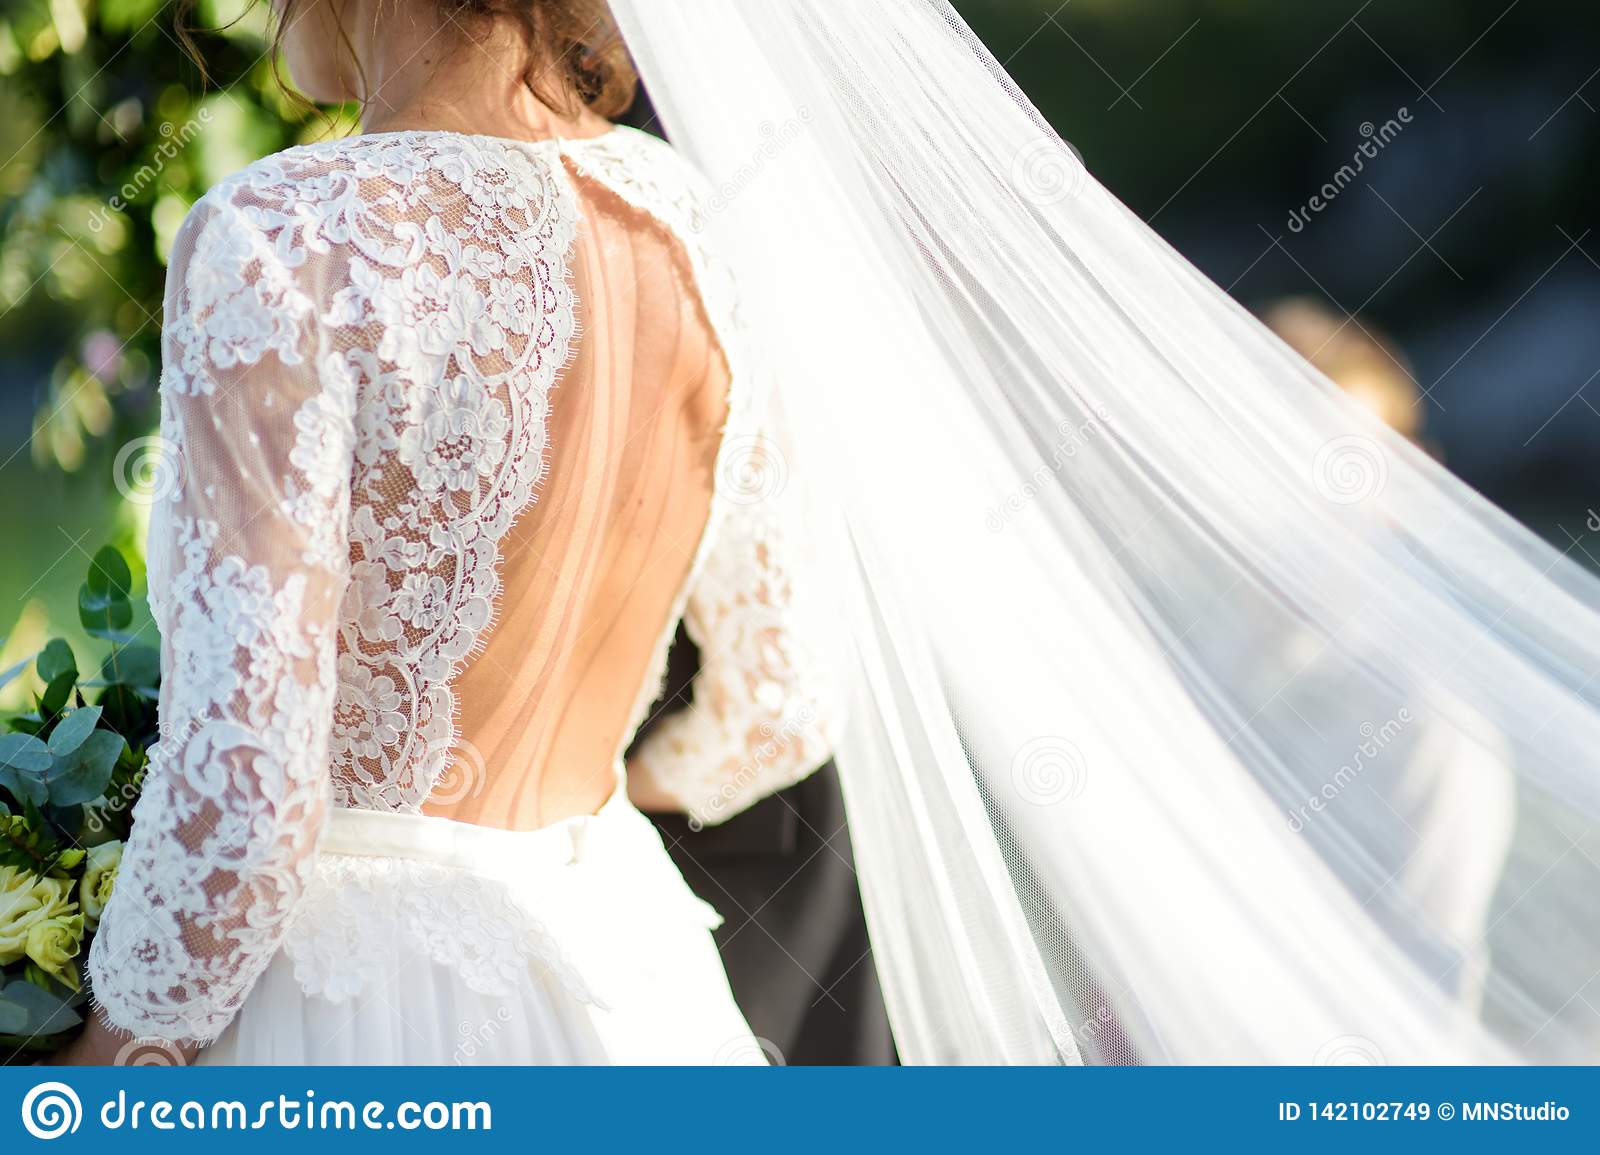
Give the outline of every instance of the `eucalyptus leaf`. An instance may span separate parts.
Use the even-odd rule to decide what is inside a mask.
[[[100,728],[109,728],[127,737],[131,743],[147,742],[156,727],[155,710],[151,703],[153,691],[140,691],[118,683],[107,688],[98,696],[97,703],[103,710]]]
[[[13,980],[0,991],[0,1001],[23,1008],[29,1017],[21,1032],[34,1035],[51,1035],[69,1030],[82,1023],[82,1018],[69,1004],[69,999],[41,989],[26,980]]]
[[[47,776],[50,803],[59,808],[95,801],[104,794],[125,744],[120,735],[110,730],[95,730],[69,754],[56,759]]]
[[[7,765],[23,771],[42,772],[51,765],[51,755],[45,743],[33,735],[21,733],[8,733],[0,736],[0,765]]]
[[[0,787],[8,791],[16,798],[38,804],[44,803],[48,798],[48,787],[44,778],[38,773],[22,771],[10,766],[0,765]]]
[[[100,706],[91,706],[77,709],[66,715],[57,723],[48,740],[48,750],[52,757],[58,759],[76,750],[95,729],[102,712]]]
[[[20,1035],[26,1032],[30,1016],[28,1009],[23,1005],[6,1000],[3,995],[0,995],[0,1034],[11,1035]]]
[[[107,684],[121,684],[140,689],[154,689],[160,685],[160,655],[158,650],[149,646],[125,646],[115,650],[106,658],[101,671],[101,677]]]
[[[38,655],[36,661],[36,669],[39,677],[47,683],[66,673],[77,674],[76,659],[70,646],[64,639],[56,638],[48,642]]]
[[[85,585],[96,594],[113,595],[125,600],[130,592],[132,584],[131,572],[120,551],[111,546],[104,546],[94,554]]]
[[[94,636],[116,641],[128,637],[124,632],[132,621],[132,604],[125,596],[93,591],[87,583],[79,588],[79,619],[85,631]]]
[[[41,715],[47,717],[57,714],[65,707],[76,684],[77,674],[75,670],[60,674],[48,684],[39,704]]]
[[[48,798],[48,789],[43,777],[53,761],[45,744],[33,735],[18,733],[0,734],[0,786],[7,790],[18,800],[41,804]]]
[[[84,815],[83,805],[59,806],[51,804],[43,807],[44,816],[56,829],[68,832],[82,831]],[[57,864],[59,869],[70,870],[76,867],[81,858],[74,859],[71,855],[82,854],[78,851],[66,851],[59,857]]]

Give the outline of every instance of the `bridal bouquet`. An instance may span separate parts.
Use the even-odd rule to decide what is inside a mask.
[[[109,546],[96,553],[79,593],[79,617],[87,633],[110,643],[110,650],[95,677],[85,677],[65,640],[52,639],[36,657],[0,674],[0,686],[24,674],[31,663],[45,687],[30,711],[0,721],[0,1028],[0,1062],[29,1061],[64,1044],[80,1028],[89,994],[84,970],[90,939],[112,890],[145,765],[145,749],[155,740],[159,651],[131,634],[130,570],[121,554]]]

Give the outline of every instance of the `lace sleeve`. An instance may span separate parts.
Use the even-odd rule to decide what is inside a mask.
[[[137,1035],[204,1043],[221,1033],[270,959],[306,879],[328,796],[327,749],[334,699],[338,605],[346,583],[354,405],[320,308],[338,247],[290,247],[285,230],[269,230],[247,197],[213,193],[199,204],[181,229],[168,276],[160,421],[168,489],[152,514],[148,548],[152,611],[163,636],[160,730],[112,900],[103,915],[90,960],[93,989],[104,1019]]]
[[[683,621],[702,658],[688,708],[660,721],[641,743],[629,769],[655,794],[675,799],[694,824],[717,824],[809,775],[828,760],[841,717],[832,684],[798,622],[792,560],[794,545],[782,502],[767,497],[757,502],[731,504],[689,598]]]

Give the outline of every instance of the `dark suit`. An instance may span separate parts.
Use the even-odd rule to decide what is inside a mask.
[[[836,772],[831,762],[814,775],[719,826],[694,831],[681,815],[652,815],[688,884],[725,917],[716,937],[735,997],[755,1033],[787,1064],[881,1064],[895,1062],[894,1049],[871,956]],[[664,696],[649,713],[652,721],[688,702],[698,657],[681,628],[673,646]]]

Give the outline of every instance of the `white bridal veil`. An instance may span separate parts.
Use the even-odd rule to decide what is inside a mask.
[[[937,0],[614,0],[613,8],[671,137],[716,186],[706,226],[740,271],[746,322],[776,368],[770,485],[803,487],[819,549],[813,582],[855,705],[839,759],[874,945],[901,1051],[909,1061],[1445,1062],[1585,1059],[1600,1051],[1600,628],[1598,584],[1354,405],[1165,244],[1091,177],[950,8]]]

